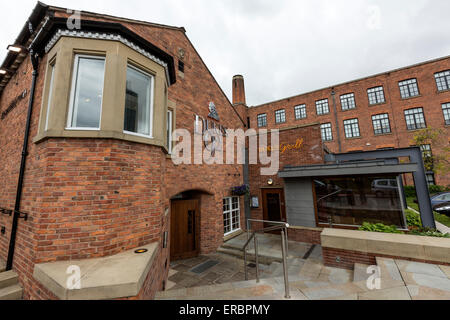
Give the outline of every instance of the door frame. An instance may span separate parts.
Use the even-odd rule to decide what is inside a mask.
[[[284,189],[282,188],[264,188],[260,190],[262,194],[263,216],[263,220],[264,220],[268,221],[269,219],[267,203],[267,193],[278,193],[280,197],[280,206],[281,222],[287,222],[286,206],[285,199]]]
[[[201,216],[200,212],[201,208],[201,204],[199,199],[184,199],[182,200],[171,200],[170,206],[171,210],[170,221],[170,232],[171,236],[170,239],[171,243],[170,248],[170,257],[171,261],[175,261],[197,257],[200,253],[200,237],[201,227],[200,229],[201,221],[200,222]],[[174,255],[172,248],[172,243],[173,238],[174,230],[172,230],[173,223],[175,223],[175,213],[173,209],[173,204],[182,202],[191,202],[196,203],[196,208],[197,206],[195,217],[195,248],[197,249],[191,252],[187,252],[180,254]]]

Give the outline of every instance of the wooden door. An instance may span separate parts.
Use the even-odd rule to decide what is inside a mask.
[[[171,260],[176,261],[174,260],[186,259],[198,256],[199,252],[199,216],[200,218],[199,209],[199,200],[181,200],[179,201],[172,201],[171,210]]]
[[[277,222],[286,222],[286,214],[284,194],[284,189],[263,189],[262,191],[264,220],[272,221]]]

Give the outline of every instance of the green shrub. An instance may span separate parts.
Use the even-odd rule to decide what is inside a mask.
[[[443,192],[450,191],[450,189],[447,187],[442,186],[438,186],[432,185],[433,186],[429,186],[430,195],[431,194],[435,194]]]
[[[407,225],[410,227],[422,228],[422,224],[420,216],[414,212],[410,210],[406,210],[406,215]]]
[[[420,222],[420,218],[416,213],[410,212],[407,216],[407,220],[409,216],[408,226],[410,224],[410,230],[409,235],[423,236],[445,238],[450,238],[450,234],[443,234],[436,230],[422,227]],[[405,232],[401,231],[395,226],[387,226],[383,224],[379,223],[375,224],[369,223],[363,223],[363,226],[359,228],[360,231],[375,232],[384,233],[401,234],[405,234]]]
[[[411,186],[406,186],[404,187],[405,195],[407,198],[411,198],[416,197],[416,191],[415,187]]]
[[[421,228],[419,229],[411,230],[410,234],[413,235],[422,236],[435,237],[446,238],[450,238],[450,234],[443,234],[440,232],[436,230],[427,228]]]
[[[450,191],[450,186],[445,187],[443,186],[430,185],[429,187],[429,191],[431,195],[439,193],[444,192]],[[416,192],[416,190],[414,186],[406,186],[404,187],[405,195],[408,198],[415,198],[417,197]]]
[[[402,234],[403,232],[399,230],[398,229],[396,226],[387,226],[383,224],[379,223],[375,224],[369,223],[363,223],[363,226],[358,230],[363,231],[373,232],[388,233],[393,233]]]

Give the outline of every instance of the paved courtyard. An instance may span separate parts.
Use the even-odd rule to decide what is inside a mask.
[[[380,271],[380,288],[369,288],[367,280],[369,276],[366,265],[355,264],[355,270],[346,270],[323,266],[320,247],[297,243],[290,243],[290,251],[288,263],[288,269],[291,300],[450,300],[450,267],[407,261],[381,258],[377,258],[377,265]],[[273,261],[266,264],[261,264],[261,281],[256,283],[256,270],[254,264],[249,268],[249,281],[244,281],[244,264],[242,258],[221,253],[202,256],[192,259],[175,262],[171,265],[169,281],[165,292],[159,293],[156,298],[163,300],[276,300],[284,299],[285,293],[282,262],[276,261],[276,246],[277,236],[268,235],[262,238],[259,245],[263,244],[261,252],[268,256],[272,254]],[[245,238],[234,238],[228,248],[235,246],[237,249]]]

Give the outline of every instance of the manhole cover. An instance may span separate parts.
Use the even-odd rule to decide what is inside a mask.
[[[220,263],[217,261],[210,260],[208,261],[207,261],[190,270],[190,272],[197,274],[199,274],[203,273],[209,269],[210,269]]]

